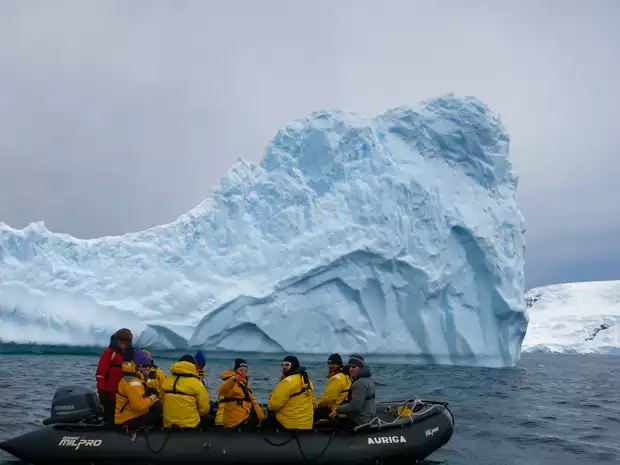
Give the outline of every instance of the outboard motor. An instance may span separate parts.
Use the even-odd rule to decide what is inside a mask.
[[[62,423],[98,423],[101,419],[103,411],[97,394],[92,390],[88,388],[80,386],[63,386],[58,388],[52,400],[51,413],[50,418],[43,420],[43,425],[48,425]]]

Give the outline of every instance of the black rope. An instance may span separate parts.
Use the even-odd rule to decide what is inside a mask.
[[[298,435],[295,432],[295,438],[298,445],[299,450],[302,457],[306,462],[314,463],[318,463],[318,462],[326,452],[334,437],[336,433],[333,431],[326,445],[322,451],[318,454],[318,456],[311,460],[306,457],[302,449],[301,443],[300,443]]]
[[[262,430],[259,427],[258,432],[259,434],[263,439],[266,442],[270,445],[277,447],[283,446],[289,443],[295,438],[294,434],[290,436],[288,440],[279,444],[271,442],[264,434]]]
[[[172,429],[171,428],[167,428],[167,433],[165,438],[161,446],[158,450],[153,450],[153,449],[150,445],[148,437],[148,433],[149,429],[145,429],[145,441],[148,449],[153,453],[157,454],[161,452],[167,443],[170,437]]]

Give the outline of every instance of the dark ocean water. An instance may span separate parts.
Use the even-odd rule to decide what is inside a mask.
[[[519,367],[511,369],[494,369],[440,366],[416,366],[396,364],[378,364],[372,366],[380,400],[401,399],[416,396],[448,401],[455,418],[455,431],[450,443],[428,458],[449,465],[572,465],[620,464],[620,356],[606,356],[524,354]],[[48,414],[52,396],[57,385],[72,383],[93,387],[97,356],[0,354],[0,440],[35,429]],[[266,400],[278,377],[279,360],[250,359],[253,388],[261,402]],[[219,385],[219,373],[230,365],[228,360],[211,360],[208,365],[208,385],[210,394],[214,395]],[[306,363],[310,369],[318,391],[323,389],[325,364]],[[166,372],[173,360],[155,359]],[[8,458],[0,456],[0,462]]]

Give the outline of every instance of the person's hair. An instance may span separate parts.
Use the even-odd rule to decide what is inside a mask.
[[[180,362],[189,362],[197,366],[195,358],[192,355],[186,354],[179,359]]]

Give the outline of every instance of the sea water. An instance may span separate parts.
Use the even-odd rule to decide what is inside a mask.
[[[517,368],[504,369],[376,363],[372,367],[379,400],[406,399],[414,396],[448,402],[455,418],[454,436],[446,446],[430,456],[427,460],[452,465],[570,465],[620,464],[620,356],[524,354]],[[52,397],[56,388],[63,384],[77,384],[94,387],[97,355],[1,353],[0,358],[0,441],[37,428],[49,414]],[[278,358],[254,356],[248,358],[252,387],[259,401],[264,402],[277,382],[280,366]],[[207,382],[209,391],[214,401],[220,382],[219,373],[232,366],[234,355],[210,358],[207,367]],[[315,357],[301,362],[309,368],[319,394],[325,386],[326,362]],[[156,361],[166,372],[174,360],[169,355],[156,357]],[[5,455],[0,457],[0,462],[8,460]]]

